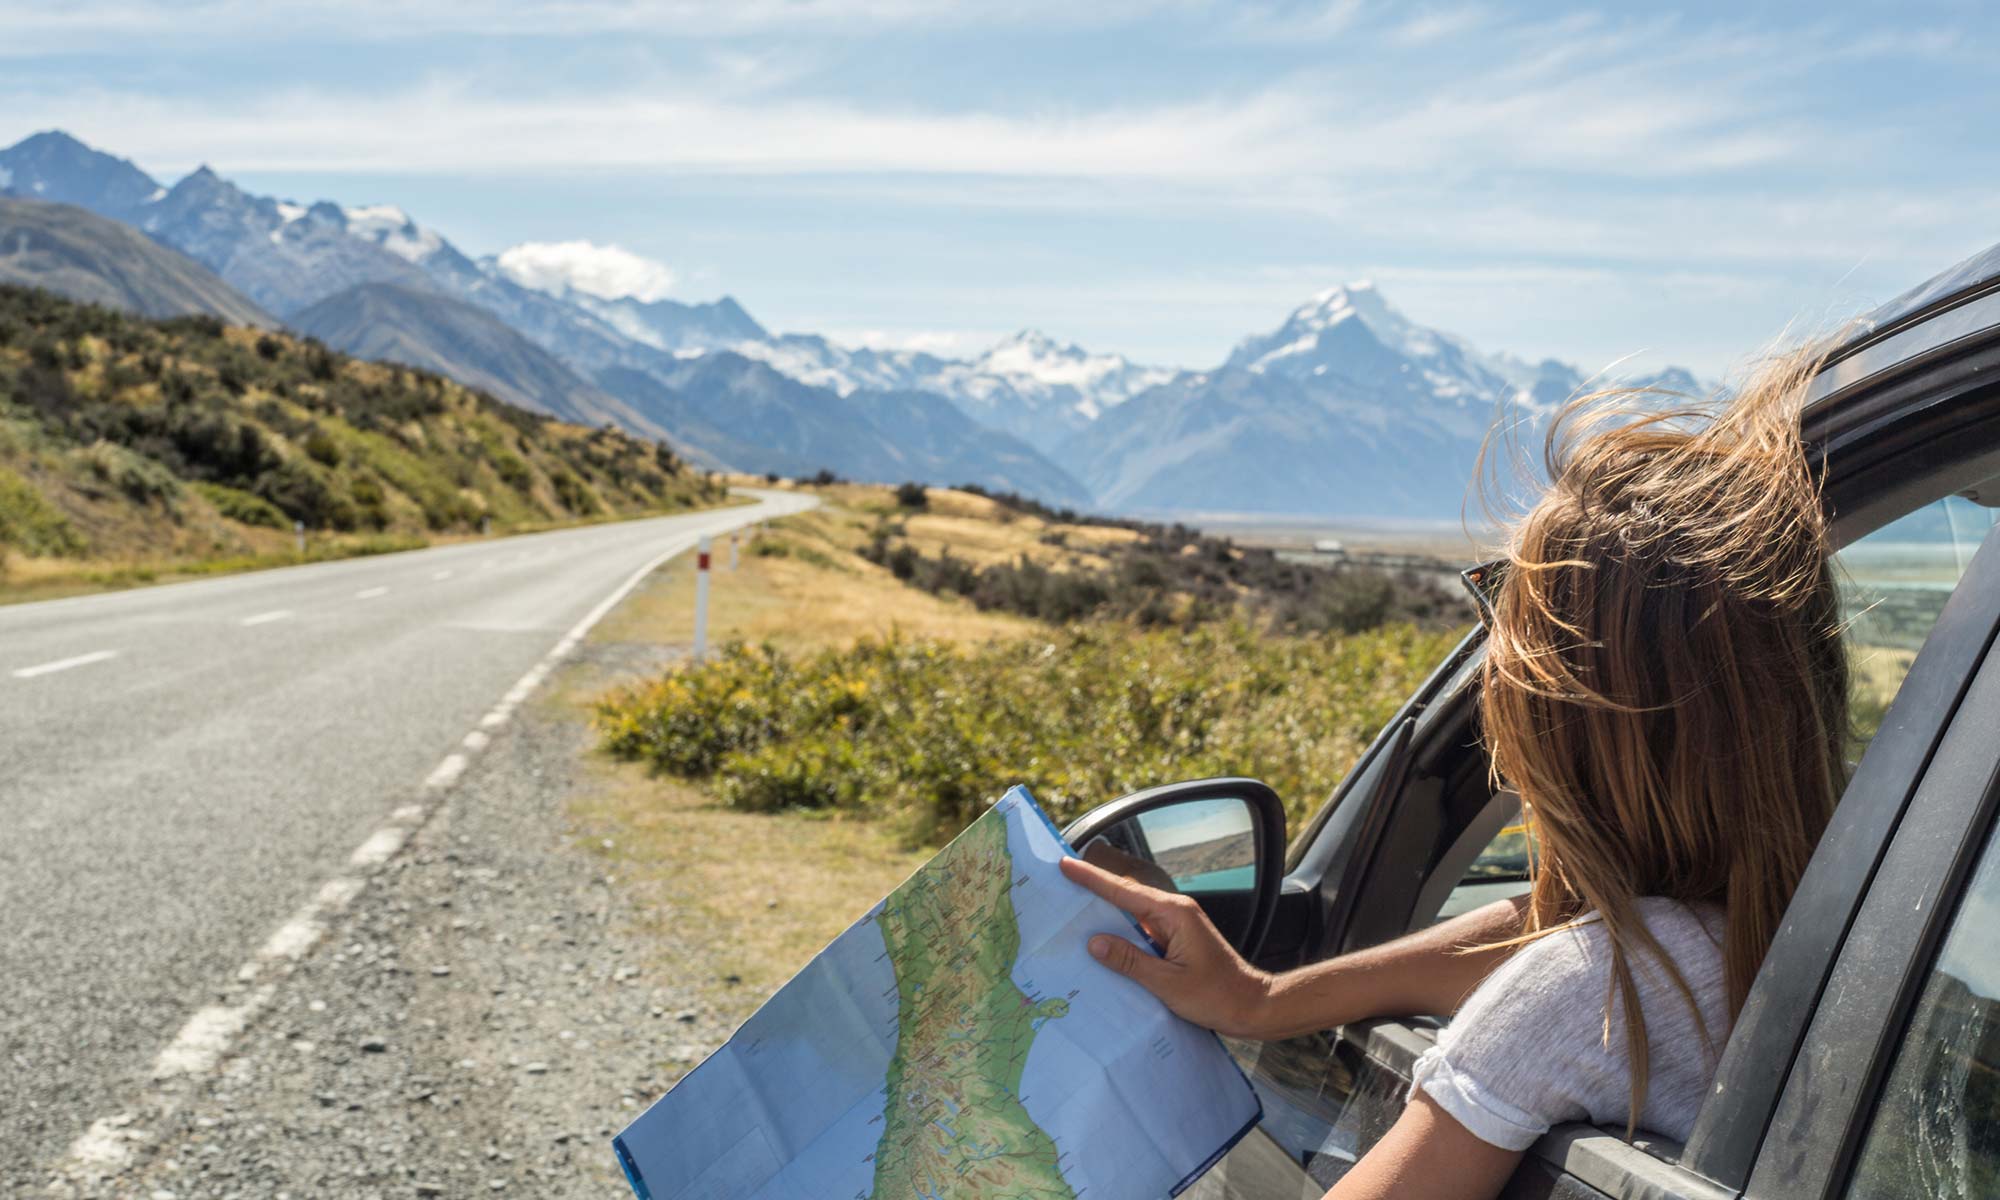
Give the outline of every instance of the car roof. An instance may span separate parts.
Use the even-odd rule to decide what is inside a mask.
[[[2000,327],[2000,257],[2000,243],[1967,258],[1851,322],[1834,338],[1835,344],[1809,394],[1809,408],[1904,363],[1966,337],[1983,336]],[[1949,322],[1935,319],[1948,313],[1955,315]]]
[[[1858,319],[1834,353],[1834,357],[1842,356],[1855,346],[1946,303],[1965,299],[2000,285],[2000,243],[1967,258],[1901,294]]]

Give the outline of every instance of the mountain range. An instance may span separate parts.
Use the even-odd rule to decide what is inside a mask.
[[[6,279],[157,315],[176,306],[250,323],[279,322],[346,352],[437,370],[517,404],[670,441],[704,465],[801,476],[825,469],[850,478],[977,484],[1062,504],[1130,512],[1216,512],[1418,517],[1457,516],[1482,439],[1502,408],[1532,420],[1586,383],[1576,367],[1482,353],[1460,339],[1413,323],[1367,283],[1329,290],[1298,307],[1276,331],[1244,339],[1224,363],[1204,372],[1138,364],[1024,330],[973,358],[841,346],[813,333],[772,333],[730,296],[707,303],[602,295],[516,276],[499,256],[473,258],[393,205],[305,204],[247,193],[204,165],[168,188],[135,165],[49,131],[0,152],[0,261]],[[1698,391],[1687,372],[1671,371],[1632,383]],[[124,260],[147,261],[145,287],[125,281]],[[71,230],[57,251],[51,223]]]

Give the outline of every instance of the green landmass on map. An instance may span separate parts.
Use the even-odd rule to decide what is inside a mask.
[[[1020,934],[1010,893],[1015,883],[1005,812],[997,809],[986,814],[886,899],[876,919],[895,972],[899,1000],[898,1041],[887,1071],[887,1101],[875,1156],[871,1200],[995,1200],[1019,1198],[1075,1200],[1058,1167],[1059,1151],[1051,1137],[1033,1121],[1018,1095],[1028,1052],[1041,1022],[1068,1014],[1065,999],[1034,1000],[1010,976],[1019,951]]]

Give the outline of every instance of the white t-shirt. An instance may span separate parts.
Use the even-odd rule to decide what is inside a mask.
[[[1413,1070],[1412,1097],[1419,1088],[1481,1140],[1508,1150],[1525,1149],[1559,1122],[1582,1121],[1623,1129],[1629,1117],[1631,1076],[1622,1002],[1611,988],[1609,939],[1601,924],[1587,918],[1585,924],[1545,936],[1520,948],[1480,984]],[[1675,965],[1699,1004],[1702,1026],[1670,978],[1648,954],[1632,955],[1629,963],[1647,1029],[1650,1079],[1638,1126],[1685,1143],[1713,1077],[1730,1026],[1721,942],[1725,921],[1720,905],[1689,905],[1656,896],[1637,900],[1635,911]],[[1607,997],[1612,1003],[1608,1045],[1604,1021]]]

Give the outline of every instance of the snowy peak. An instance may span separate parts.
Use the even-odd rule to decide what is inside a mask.
[[[441,250],[446,244],[441,236],[416,224],[404,211],[393,205],[381,204],[338,209],[342,222],[349,233],[375,244],[408,262],[420,265]]]
[[[1090,422],[1138,392],[1174,377],[1172,369],[1136,366],[1119,353],[1091,354],[1075,344],[1059,342],[1038,330],[1024,330],[993,346],[969,365],[970,373],[1003,381],[1019,396],[1030,398],[1040,408],[1053,403],[1066,408],[1083,421]]]
[[[1232,355],[1227,365],[1261,373],[1268,371],[1289,375],[1323,375],[1358,354],[1367,355],[1371,343],[1410,361],[1465,356],[1471,350],[1458,340],[1416,324],[1393,307],[1371,281],[1357,281],[1321,292],[1292,311],[1283,325],[1272,334],[1246,339]]]

